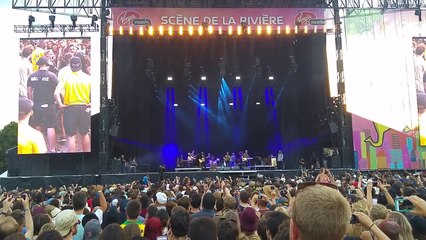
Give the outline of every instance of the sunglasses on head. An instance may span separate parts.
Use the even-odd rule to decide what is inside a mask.
[[[297,186],[297,190],[299,191],[307,187],[318,185],[320,185],[324,186],[329,187],[335,190],[338,190],[338,187],[334,184],[330,183],[318,182],[302,182],[304,183],[299,183]]]

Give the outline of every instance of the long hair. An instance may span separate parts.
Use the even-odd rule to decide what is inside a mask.
[[[414,240],[412,229],[412,228],[406,217],[402,214],[398,212],[393,211],[389,213],[388,212],[387,219],[392,220],[399,224],[400,228],[400,239],[407,240]]]

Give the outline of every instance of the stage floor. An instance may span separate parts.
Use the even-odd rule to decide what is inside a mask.
[[[80,185],[105,184],[122,183],[129,183],[136,180],[141,180],[145,175],[149,176],[152,182],[158,181],[159,173],[157,172],[146,172],[142,173],[129,173],[107,174],[73,175],[49,176],[31,176],[9,177],[0,178],[0,185],[9,189],[20,187],[29,189],[43,187],[50,185],[58,187],[64,185],[68,185],[76,183]],[[253,170],[227,170],[223,171],[219,170],[215,171],[195,171],[165,172],[164,175],[165,179],[174,179],[177,175],[182,179],[187,176],[192,179],[200,180],[206,177],[210,177],[215,178],[216,176],[224,178],[233,177],[255,178],[260,175],[271,177],[282,177],[283,174],[287,179],[299,174],[297,169],[279,170]],[[343,174],[341,173],[352,171],[352,169],[342,168],[337,169],[332,169],[333,174]]]
[[[130,173],[108,174],[73,175],[49,176],[32,176],[6,177],[0,178],[0,185],[8,189],[12,189],[17,187],[29,189],[43,187],[50,185],[58,187],[64,185],[68,185],[76,183],[83,186],[98,184],[129,183],[136,180],[141,180],[145,175],[149,176],[152,182],[158,181],[159,173],[157,172],[146,172],[142,173]],[[182,179],[187,176],[192,179],[200,180],[206,177],[216,178],[216,176],[224,178],[232,177],[255,178],[261,175],[274,178],[285,176],[286,180],[300,174],[300,173],[297,169],[275,170],[261,170],[248,169],[244,170],[227,170],[223,171],[219,170],[215,171],[195,171],[165,172],[164,175],[165,179],[174,179],[177,175]],[[343,168],[329,169],[335,175],[340,175],[346,172],[351,172],[355,169]],[[408,170],[406,171],[425,171],[426,169],[416,169]],[[360,172],[368,172],[375,171],[377,170],[363,170]],[[401,172],[405,170],[390,170],[393,172]],[[378,171],[386,171],[389,169],[382,169]]]

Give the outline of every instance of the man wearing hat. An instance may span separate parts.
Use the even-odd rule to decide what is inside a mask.
[[[72,240],[72,238],[77,232],[77,226],[79,222],[79,221],[76,215],[73,210],[63,210],[56,216],[55,221],[56,230],[60,233],[64,240]]]
[[[87,240],[99,240],[101,231],[101,225],[98,219],[90,219],[92,220],[88,221],[84,227],[84,239]]]
[[[46,132],[48,149],[51,152],[55,152],[56,136],[55,129],[56,123],[55,100],[54,93],[59,81],[55,74],[47,70],[49,69],[48,63],[49,59],[43,55],[37,62],[38,67],[39,65],[39,70],[29,75],[27,83],[28,98],[34,102],[33,111],[34,112],[31,124],[38,130],[43,133]]]
[[[76,152],[76,138],[77,130],[81,137],[82,152],[90,152],[90,138],[89,133],[90,129],[91,103],[90,96],[91,92],[90,77],[85,73],[81,71],[82,65],[81,59],[77,57],[71,57],[70,64],[71,72],[70,72],[64,76],[58,85],[55,92],[55,97],[58,104],[64,111],[64,126],[67,137],[68,151],[71,152]],[[61,95],[63,95],[63,100],[62,102]]]
[[[33,102],[25,97],[19,97],[19,109],[18,132],[18,154],[25,154],[46,153],[47,151],[46,144],[42,133],[36,130],[29,125],[29,120],[33,112],[32,110],[33,106]]]

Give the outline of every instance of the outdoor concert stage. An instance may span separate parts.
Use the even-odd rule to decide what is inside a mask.
[[[18,187],[23,188],[32,188],[45,187],[50,185],[55,186],[69,185],[77,182],[80,185],[106,184],[121,183],[130,183],[136,180],[141,180],[143,176],[148,175],[152,182],[158,182],[159,172],[145,172],[143,173],[130,173],[108,174],[97,174],[75,175],[47,176],[26,176],[14,177],[0,178],[0,183],[1,187],[6,187],[6,189],[10,189]],[[200,180],[206,177],[210,177],[214,178],[217,176],[224,178],[228,178],[230,176],[234,178],[239,177],[253,179],[261,175],[274,178],[278,177],[281,178],[283,174],[287,180],[301,173],[297,169],[275,170],[256,170],[227,170],[223,171],[219,170],[215,171],[191,171],[165,172],[164,175],[165,179],[173,179],[179,175],[181,179],[187,176],[192,179]],[[335,168],[329,170],[335,175],[340,175],[345,173],[354,171],[354,169],[344,168]],[[377,170],[363,170],[364,173]],[[390,170],[393,172],[399,172],[403,170]],[[414,171],[425,171],[425,169],[418,169]],[[388,169],[382,169],[379,171],[385,171]],[[410,172],[415,170],[406,170]]]

